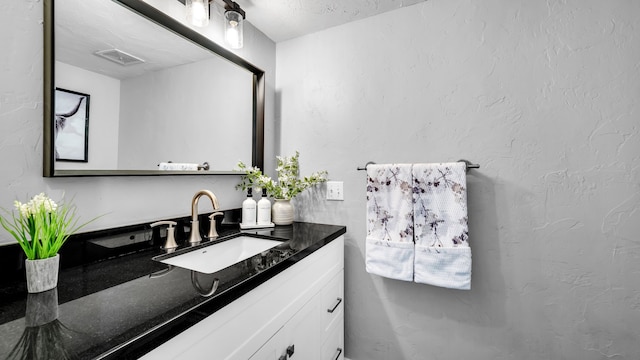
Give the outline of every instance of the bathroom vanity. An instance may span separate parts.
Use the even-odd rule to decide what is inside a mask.
[[[333,360],[342,358],[343,340],[343,254],[344,240],[341,236],[295,264],[275,277],[267,281],[143,357],[148,360],[181,358],[188,359],[245,359],[260,360],[299,359],[312,360],[329,359]]]
[[[0,289],[0,354],[38,354],[44,358],[55,358],[62,350],[80,359],[170,359],[177,358],[200,359],[339,359],[343,358],[343,250],[345,227],[295,222],[294,225],[247,233],[282,240],[281,245],[211,274],[196,273],[197,281],[205,287],[219,279],[218,289],[211,297],[202,296],[192,285],[192,272],[186,269],[170,266],[152,259],[165,253],[149,240],[149,246],[123,255],[61,269],[58,287],[47,294],[27,294],[22,282],[5,283]],[[88,239],[85,234],[83,253],[90,254],[93,246],[107,247],[123,241],[120,235],[114,243],[106,239]],[[47,346],[33,340],[46,334],[60,346]],[[145,241],[131,240],[137,247]],[[221,239],[230,235],[221,231]]]

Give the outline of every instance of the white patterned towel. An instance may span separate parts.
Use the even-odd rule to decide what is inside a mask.
[[[366,250],[366,272],[398,280],[413,281],[414,256],[413,225],[412,177],[410,164],[400,164],[378,165],[373,164],[367,166],[367,227]]]
[[[443,163],[439,164],[413,164],[414,221],[415,249],[414,282],[456,289],[470,289],[471,281],[471,249],[468,242],[468,224],[466,186],[466,165],[462,163]]]

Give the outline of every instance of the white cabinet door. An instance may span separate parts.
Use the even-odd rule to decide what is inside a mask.
[[[320,360],[321,338],[322,333],[321,324],[320,299],[317,294],[299,311],[290,320],[285,327],[287,331],[287,343],[285,349],[290,360]]]
[[[323,342],[321,360],[342,360],[344,357],[344,319],[344,273],[342,269],[332,280],[328,282],[322,290],[322,306],[321,311],[323,318],[322,322],[323,336]]]
[[[283,327],[253,355],[250,358],[250,360],[319,360],[321,349],[321,325],[320,300],[319,296],[314,296],[311,300],[304,305]]]
[[[283,329],[281,329],[268,341],[253,355],[248,360],[286,360],[286,357],[283,358],[284,354],[283,345],[285,342]]]
[[[343,319],[344,305],[344,273],[342,270],[332,278],[322,290],[322,316],[323,314],[322,327],[326,337],[336,326],[338,322]]]
[[[335,329],[330,332],[322,348],[321,356],[320,360],[344,360],[344,330],[343,321],[344,320],[340,319],[338,324]]]

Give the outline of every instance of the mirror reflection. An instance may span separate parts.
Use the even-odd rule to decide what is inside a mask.
[[[209,164],[211,170],[203,173],[231,172],[239,160],[260,166],[261,141],[254,141],[256,121],[260,121],[260,99],[256,71],[231,61],[194,42],[176,34],[115,2],[96,0],[65,0],[56,2],[54,8],[54,39],[53,86],[57,89],[52,96],[54,113],[50,131],[51,141],[48,158],[52,158],[54,175],[64,175],[66,169],[75,172],[92,171],[99,175],[161,172],[159,165],[163,163]],[[86,95],[73,102],[58,96],[67,93]],[[70,151],[84,156],[62,156]],[[83,111],[77,111],[77,103]]]

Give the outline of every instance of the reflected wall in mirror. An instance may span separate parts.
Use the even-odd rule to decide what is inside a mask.
[[[44,176],[150,175],[203,174],[231,174],[238,161],[263,167],[264,72],[169,16],[140,0],[67,0],[61,1],[45,0],[45,65]],[[56,108],[54,92],[56,87],[91,95],[89,143],[87,162],[62,162],[55,159],[56,133]],[[180,163],[209,163],[210,171],[159,171],[158,163],[169,161]],[[57,128],[58,137],[73,128]]]

